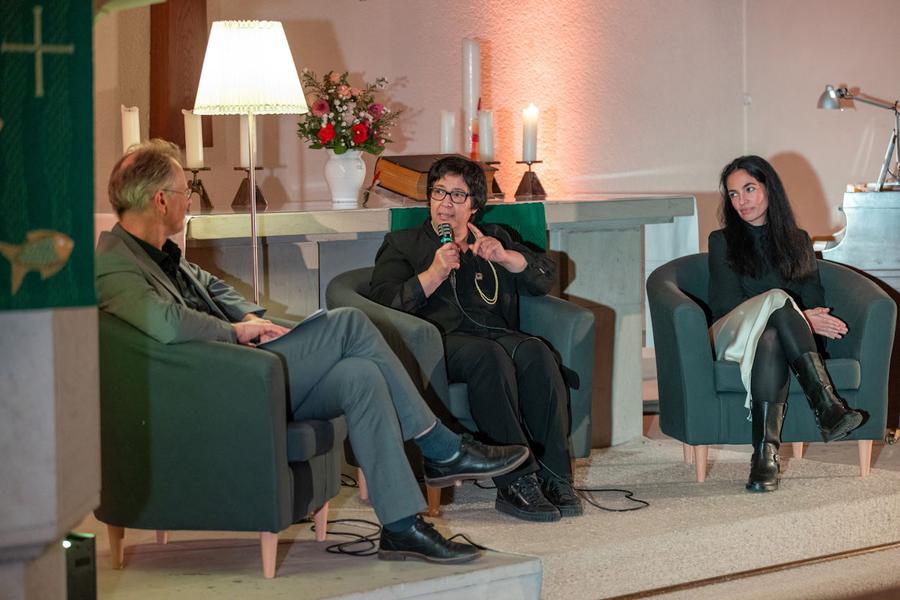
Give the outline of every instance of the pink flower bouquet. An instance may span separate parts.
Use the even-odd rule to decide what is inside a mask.
[[[325,148],[333,150],[335,154],[342,154],[349,150],[356,149],[377,155],[383,152],[386,144],[392,141],[387,136],[402,111],[394,112],[382,104],[374,101],[374,92],[385,89],[388,82],[380,77],[372,84],[367,84],[361,88],[349,85],[347,72],[340,74],[331,71],[319,79],[310,69],[303,69],[301,79],[306,92],[314,97],[309,112],[298,125],[298,136],[310,143],[310,148],[317,149]]]

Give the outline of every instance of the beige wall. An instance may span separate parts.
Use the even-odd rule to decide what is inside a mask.
[[[416,153],[437,151],[440,111],[461,106],[461,38],[476,37],[482,44],[482,94],[486,107],[494,110],[501,185],[509,194],[521,177],[521,109],[532,101],[541,108],[538,152],[540,177],[550,192],[690,192],[700,201],[701,245],[715,222],[717,173],[727,161],[746,150],[771,158],[784,173],[803,225],[814,234],[826,234],[842,226],[837,207],[845,183],[875,178],[891,121],[889,112],[861,105],[853,115],[814,110],[816,98],[826,82],[847,83],[890,96],[900,83],[886,66],[900,51],[900,39],[888,28],[894,0],[872,0],[856,3],[804,0],[631,0],[627,1],[517,0],[334,0],[327,2],[208,0],[208,19],[275,19],[283,21],[298,68],[349,70],[352,77],[371,81],[381,74],[393,81],[388,104],[406,110],[389,153]],[[136,9],[106,19],[97,25],[97,138],[98,204],[105,207],[105,179],[120,147],[119,103],[140,105],[143,131],[146,137],[149,9]],[[325,197],[324,152],[308,150],[295,136],[296,116],[266,116],[259,119],[263,190],[269,200]],[[206,164],[214,169],[204,178],[215,205],[227,206],[239,182],[237,117],[214,117],[215,148],[206,148]],[[830,35],[851,38],[854,32],[866,32],[853,42],[823,50]]]
[[[824,235],[842,228],[845,221],[838,210],[846,184],[876,180],[893,123],[893,114],[889,111],[856,102],[855,110],[841,111],[816,110],[816,101],[827,83],[857,87],[871,95],[892,101],[900,96],[900,43],[895,16],[900,5],[894,0],[863,0],[852,2],[833,0],[752,0],[747,3],[747,93],[753,97],[747,112],[747,149],[770,159],[782,175],[795,207],[799,222],[814,235]]]

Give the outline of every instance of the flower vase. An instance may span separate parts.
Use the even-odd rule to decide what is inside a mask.
[[[360,150],[349,150],[342,154],[337,154],[332,150],[328,150],[329,157],[325,165],[325,178],[331,194],[333,206],[357,206],[360,190],[365,179],[366,169]]]

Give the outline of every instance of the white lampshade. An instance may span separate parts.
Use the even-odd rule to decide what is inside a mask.
[[[217,21],[212,24],[195,102],[194,113],[206,115],[245,114],[302,114],[309,111],[282,24],[276,21]]]

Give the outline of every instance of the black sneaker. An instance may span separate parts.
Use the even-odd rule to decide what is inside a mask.
[[[426,521],[417,515],[415,523],[408,529],[400,532],[391,532],[383,527],[381,532],[378,558],[382,560],[400,561],[410,559],[436,563],[455,564],[468,562],[481,557],[481,550],[471,545],[458,543],[447,540],[435,529],[433,524]]]
[[[524,520],[544,522],[558,521],[561,517],[560,511],[542,493],[539,482],[534,474],[528,474],[517,479],[507,486],[497,488],[497,497],[495,503],[496,510]]]
[[[581,499],[569,481],[550,474],[541,473],[537,477],[544,495],[559,511],[563,517],[568,517],[579,516],[583,514],[583,507]]]
[[[460,448],[454,457],[443,462],[424,460],[424,474],[426,484],[431,487],[443,487],[451,485],[458,481],[473,479],[478,480],[490,479],[510,472],[520,466],[529,456],[529,448],[519,445],[495,446],[482,444],[468,434],[463,434],[461,438]]]

